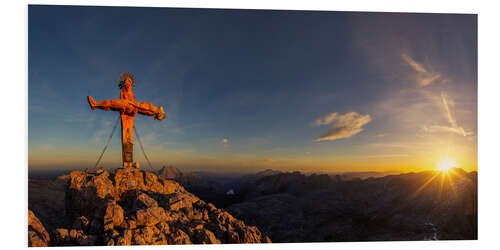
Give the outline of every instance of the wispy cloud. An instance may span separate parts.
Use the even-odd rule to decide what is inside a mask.
[[[450,125],[437,125],[423,126],[424,132],[432,133],[437,132],[446,132],[458,134],[464,136],[468,136],[474,133],[466,131],[463,127],[459,126],[453,113],[453,109],[456,103],[451,98],[446,92],[442,91],[440,95],[432,92],[430,95],[436,97],[436,100],[439,106],[443,108],[445,117],[449,124]],[[440,73],[430,70],[414,60],[406,54],[401,54],[401,56],[404,60],[410,67],[416,71],[416,80],[421,87],[427,86],[438,81],[443,82],[449,81],[442,77]]]
[[[349,112],[343,115],[336,112],[327,114],[327,115],[321,118],[316,120],[314,123],[315,126],[327,125],[331,125],[333,127],[331,129],[319,137],[314,140],[317,142],[322,141],[342,139],[343,138],[349,138],[363,131],[363,126],[371,121],[370,115],[362,115],[356,112]]]
[[[451,126],[436,125],[428,126],[424,126],[423,128],[425,132],[448,132],[455,133],[460,135],[465,136],[473,135],[474,133],[469,131],[465,131],[464,127],[459,126],[453,114],[452,110],[455,105],[455,103],[445,92],[441,92],[441,99],[443,110],[444,108],[446,118],[450,125]]]
[[[402,57],[408,65],[416,71],[417,75],[416,74],[416,79],[420,86],[424,87],[433,83],[437,80],[442,78],[440,73],[434,72],[428,69],[427,69],[421,64],[417,62],[409,56],[406,54],[401,54]]]
[[[469,132],[465,131],[462,127],[453,127],[447,126],[434,125],[430,126],[424,126],[423,129],[426,132],[432,133],[433,132],[447,132],[454,133],[465,136],[473,135],[473,132]]]
[[[458,127],[456,120],[452,113],[450,109],[450,107],[454,107],[455,105],[454,101],[444,92],[441,92],[441,99],[443,104],[444,110],[445,108],[447,118],[450,123],[453,127]]]
[[[405,54],[402,54],[401,56],[412,68],[418,72],[423,73],[427,73],[427,70],[421,65],[414,60],[412,58]]]

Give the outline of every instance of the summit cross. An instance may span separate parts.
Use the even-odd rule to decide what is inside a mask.
[[[148,102],[136,102],[134,93],[132,92],[132,88],[135,87],[135,79],[133,74],[129,72],[123,72],[120,76],[119,80],[120,94],[120,99],[116,99],[100,101],[95,101],[91,96],[87,96],[89,104],[92,110],[98,109],[119,111],[121,116],[122,152],[123,167],[138,167],[137,163],[133,164],[133,138],[134,118],[137,113],[149,116],[154,116],[155,119],[160,120],[164,119],[165,115],[163,107],[156,107],[152,104]]]

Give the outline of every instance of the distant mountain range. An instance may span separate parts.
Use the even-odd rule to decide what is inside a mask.
[[[359,241],[378,240],[468,239],[477,239],[477,172],[468,173],[458,167],[446,173],[435,171],[426,171],[415,173],[379,172],[352,172],[333,174],[312,174],[306,175],[300,172],[284,172],[270,169],[233,178],[224,185],[212,177],[211,183],[195,181],[186,181],[186,176],[182,179],[175,179],[182,183],[190,183],[191,191],[196,194],[201,190],[205,199],[225,208],[238,218],[258,227],[270,236],[273,242]],[[227,190],[233,190],[234,195],[227,195]]]
[[[226,209],[231,213],[251,225],[257,226],[275,242],[305,242],[350,241],[411,240],[477,239],[477,172],[468,173],[460,169],[454,169],[446,173],[431,171],[384,176],[379,178],[338,178],[324,174],[307,176],[298,172],[276,174],[259,178],[247,186],[241,202],[233,204]]]
[[[468,240],[477,239],[477,172],[467,172],[458,168],[446,172],[426,171],[416,173],[368,172],[329,174],[304,174],[300,172],[286,172],[269,169],[252,174],[241,175],[204,172],[183,172],[172,166],[165,166],[157,173],[139,171],[143,177],[139,179],[128,175],[134,182],[147,181],[146,176],[163,180],[180,191],[169,191],[163,194],[145,186],[132,193],[113,196],[112,201],[123,209],[123,217],[137,222],[138,210],[159,206],[167,213],[177,213],[172,208],[176,202],[169,197],[184,197],[176,210],[184,214],[187,221],[169,224],[171,230],[163,233],[166,237],[157,240],[164,243],[201,242],[231,242],[236,240],[235,235],[228,238],[229,227],[222,234],[213,227],[219,227],[209,218],[204,222],[207,226],[201,235],[192,230],[198,209],[210,211],[211,208],[198,208],[193,204],[199,200],[205,204],[211,203],[233,216],[240,228],[239,242],[308,242],[406,240]],[[49,233],[37,232],[32,226],[30,236],[37,245],[50,235],[50,245],[74,245],[89,244],[89,239],[96,244],[153,244],[152,238],[141,242],[140,237],[146,237],[144,230],[133,229],[131,239],[124,230],[132,230],[130,226],[114,225],[115,234],[105,234],[105,225],[96,224],[93,230],[89,231],[93,220],[104,220],[105,216],[81,213],[100,202],[87,193],[93,186],[98,187],[93,195],[98,195],[99,190],[118,190],[117,173],[124,175],[122,170],[107,171],[99,169],[100,173],[82,171],[53,178],[29,178],[29,208],[40,223],[33,218],[33,225],[43,224]],[[83,223],[78,216],[84,216],[89,222],[85,230],[71,233],[76,224]],[[111,180],[109,188],[103,188],[98,180]],[[107,211],[110,202],[102,203],[98,207]],[[251,236],[244,233],[251,225]],[[82,211],[70,216],[68,211]],[[68,237],[64,239],[65,231],[57,229],[67,229]],[[76,233],[83,233],[86,237],[79,237]],[[140,234],[134,241],[135,233]]]
[[[340,173],[330,174],[329,175],[336,178],[340,178],[342,180],[351,180],[359,178],[359,179],[376,178],[382,177],[390,175],[400,174],[400,172],[393,171],[381,172],[372,171],[368,171],[366,172],[344,172]]]

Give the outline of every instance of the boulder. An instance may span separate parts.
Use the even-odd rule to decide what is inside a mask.
[[[157,207],[158,205],[158,203],[153,199],[146,194],[145,193],[141,193],[137,198],[137,200],[140,206],[143,206],[148,208],[153,207]]]
[[[198,244],[219,244],[222,242],[221,241],[217,239],[214,233],[206,229],[196,229],[194,232],[194,234],[193,239],[194,237],[194,242]]]
[[[132,238],[133,230],[127,229],[125,231],[124,229],[123,235],[122,235],[117,239],[116,244],[116,245],[123,246],[132,245]]]
[[[187,234],[183,231],[179,229],[173,233],[172,233],[167,236],[168,240],[168,244],[192,244],[192,242],[188,234]]]
[[[174,193],[167,195],[162,196],[160,199],[160,205],[164,207],[169,210],[179,210],[183,208],[187,209],[192,208],[193,204],[199,200],[199,198],[187,192],[184,192],[180,193]]]
[[[162,207],[152,207],[150,208],[138,210],[136,214],[137,220],[137,225],[140,226],[153,226],[157,224],[162,221],[165,221],[167,218],[165,211]]]
[[[141,209],[152,207],[156,207],[158,206],[158,202],[147,194],[148,193],[136,190],[132,190],[134,191],[128,191],[124,192],[120,198],[119,204],[120,203],[123,207],[123,208],[129,211],[135,211]],[[158,196],[152,193],[148,192],[149,193],[154,196]]]
[[[170,227],[168,223],[164,222],[161,222],[156,225],[156,226],[160,231],[161,233],[165,234],[169,234],[170,232]]]
[[[103,221],[105,229],[111,229],[119,226],[123,223],[124,219],[124,210],[114,201],[109,201],[106,208],[105,214],[103,218],[104,219]]]

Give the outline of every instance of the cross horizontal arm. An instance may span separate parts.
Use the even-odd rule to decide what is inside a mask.
[[[122,99],[116,99],[100,101],[95,101],[91,96],[87,96],[88,100],[90,106],[92,110],[97,109],[95,108],[106,110],[110,110],[123,112],[128,115],[135,116],[136,113],[149,116],[155,116],[156,119],[161,120],[165,118],[165,114],[162,106],[159,108],[148,102],[136,102],[128,100]]]

